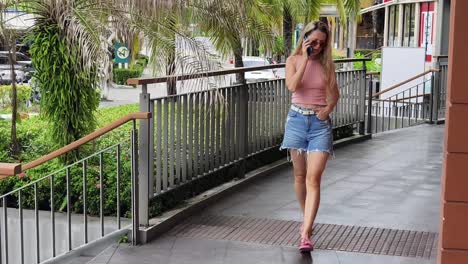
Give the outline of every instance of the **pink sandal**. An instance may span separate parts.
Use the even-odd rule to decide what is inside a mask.
[[[299,250],[301,253],[308,252],[312,251],[314,246],[312,241],[310,239],[306,238],[301,238],[299,246]]]

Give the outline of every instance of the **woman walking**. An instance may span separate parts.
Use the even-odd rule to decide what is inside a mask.
[[[313,251],[312,229],[319,206],[321,177],[326,165],[329,156],[333,155],[332,134],[332,127],[329,115],[335,107],[339,98],[339,92],[336,79],[334,63],[332,59],[330,34],[328,25],[320,21],[309,23],[304,29],[298,42],[301,43],[287,60],[286,65],[286,86],[292,94],[292,104],[287,117],[284,137],[281,148],[289,150],[292,158],[294,178],[294,187],[296,195],[303,213],[303,224],[300,231],[301,238],[299,248],[301,252]]]

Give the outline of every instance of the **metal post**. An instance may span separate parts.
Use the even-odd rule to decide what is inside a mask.
[[[367,133],[370,134],[372,133],[372,102],[373,84],[373,77],[374,76],[370,75],[369,87],[368,92],[368,96],[367,119]]]
[[[244,84],[238,88],[240,93],[238,99],[240,115],[240,131],[239,135],[240,151],[240,156],[242,159],[238,175],[240,177],[244,177],[246,172],[246,167],[248,151],[248,104],[249,98],[248,91],[248,87],[244,79]]]
[[[359,94],[360,98],[359,101],[359,105],[361,105],[361,109],[359,109],[359,115],[360,117],[362,115],[362,119],[360,118],[358,119],[361,120],[359,124],[359,133],[360,135],[364,135],[365,133],[365,111],[366,113],[365,106],[365,92],[367,89],[367,85],[366,78],[367,74],[366,65],[366,61],[363,61],[363,67],[364,75],[363,73],[364,82],[360,81],[360,83],[363,83],[364,87],[360,87]]]
[[[440,71],[434,72],[433,71],[432,79],[431,100],[432,111],[431,112],[431,123],[437,123],[438,119],[438,115],[440,104],[441,93],[440,80],[440,72],[441,68],[440,64],[440,60],[441,59],[437,58],[435,66],[435,68],[439,70]]]
[[[138,176],[139,180],[139,196],[135,198],[139,199],[139,224],[145,226],[149,226],[149,213],[148,209],[149,199],[154,194],[153,185],[153,173],[154,161],[153,157],[154,155],[152,147],[154,147],[154,137],[152,136],[154,127],[152,117],[149,119],[141,120],[139,126],[139,142],[140,144]],[[140,112],[154,112],[154,108],[151,108],[150,98],[150,94],[147,93],[147,84],[142,84],[142,92],[140,95]]]
[[[140,243],[139,234],[139,211],[140,213],[139,206],[139,184],[138,161],[138,133],[136,129],[136,122],[134,119],[133,124],[133,128],[131,134],[131,162],[132,166],[131,177],[132,186],[131,184],[132,192],[132,245],[136,245]],[[144,201],[148,199],[143,199]]]

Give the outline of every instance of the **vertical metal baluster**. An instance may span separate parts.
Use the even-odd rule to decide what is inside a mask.
[[[395,107],[394,108],[395,114],[394,112],[395,120],[395,129],[398,129],[398,117],[400,113],[398,105],[398,94],[396,94],[396,98],[394,102]],[[390,128],[389,129],[390,131]]]
[[[420,110],[419,99],[419,83],[416,87],[416,94],[418,97],[416,97],[416,101],[417,109],[419,110],[417,110],[416,123],[418,123],[418,119],[420,115]]]
[[[351,99],[352,95],[351,90],[351,86],[352,84],[350,80],[351,78],[351,73],[350,71],[346,71],[345,75],[346,85],[345,87],[346,91],[345,108],[345,112],[346,114],[344,117],[344,123],[348,123],[349,121],[349,116],[353,113],[353,109],[351,109]]]
[[[162,161],[162,167],[163,175],[162,173],[163,181],[163,190],[167,190],[168,188],[168,136],[168,132],[169,126],[168,122],[169,118],[169,103],[167,99],[163,100],[164,106],[163,104],[164,109],[162,114],[163,116],[163,127],[161,131],[162,131],[163,135],[162,150],[163,154]]]
[[[40,263],[40,244],[39,225],[39,218],[38,199],[38,194],[37,183],[38,182],[34,183],[34,192],[35,216],[35,225],[36,245],[36,263]],[[0,258],[0,263],[1,261],[1,256]]]
[[[193,178],[194,174],[193,167],[194,161],[193,150],[194,146],[193,133],[194,125],[193,118],[194,114],[193,101],[193,94],[189,93],[187,96],[188,112],[187,110],[188,116],[188,141],[187,145],[188,149],[188,168],[187,172],[188,178],[189,179]]]
[[[174,188],[175,180],[175,141],[174,143],[175,132],[174,130],[176,125],[175,122],[175,117],[176,113],[174,97],[170,97],[169,99],[170,105],[170,113],[169,134],[169,140],[167,145],[170,152],[169,153],[169,167],[168,165],[169,173],[169,186]]]
[[[266,82],[261,82],[260,84],[262,88],[262,150],[266,149],[268,143],[267,142],[268,138],[267,127],[267,97],[268,99],[267,90],[267,86]]]
[[[223,150],[221,146],[222,130],[223,119],[222,118],[222,105],[223,99],[221,95],[221,91],[218,89],[216,90],[217,100],[216,106],[217,111],[217,115],[216,130],[217,130],[216,137],[216,143],[217,141],[216,147],[216,151],[215,155],[216,159],[215,168],[220,168],[222,164],[222,156],[221,154]]]
[[[205,123],[206,119],[205,102],[205,92],[201,92],[200,95],[199,100],[199,112],[200,124],[199,151],[199,175],[202,175],[205,171],[205,143],[204,145],[205,139]]]
[[[212,103],[213,105],[212,99],[213,99],[211,90],[209,90],[208,92],[207,90],[206,107],[207,127],[206,142],[205,140],[206,146],[206,151],[205,156],[206,158],[207,172],[212,170],[212,159],[213,143],[212,145],[213,139],[213,114]]]
[[[251,84],[248,84],[251,86],[252,92],[252,143],[252,151],[250,152],[254,153],[258,151],[258,134],[257,136],[258,130],[257,122],[258,112],[258,85],[255,83]]]
[[[156,162],[155,160],[156,168],[156,191],[159,195],[164,188],[162,185],[162,177],[164,177],[164,175],[162,175],[162,138],[164,133],[162,131],[162,115],[163,117],[162,108],[162,100],[157,98],[156,103],[156,130],[157,134],[155,135],[156,155]]]
[[[271,134],[272,146],[276,145],[277,143],[277,131],[278,131],[277,127],[278,123],[277,112],[277,100],[276,98],[278,94],[277,91],[279,80],[275,80],[271,82],[272,86],[271,102],[272,116],[271,115],[272,120],[272,124],[271,125],[272,129]]]
[[[212,171],[213,169],[214,171],[216,162],[215,160],[217,156],[216,153],[216,103],[215,90],[211,90],[211,99],[210,103],[211,109],[210,113],[211,111],[210,117],[211,115],[210,122],[211,126],[210,133],[210,167]]]
[[[230,133],[229,144],[229,162],[233,162],[235,158],[234,154],[235,138],[236,135],[235,130],[235,105],[234,94],[233,92],[234,88],[230,87],[229,89],[228,87],[229,99],[229,117],[230,115],[229,122],[229,129]]]
[[[55,209],[54,202],[55,204],[54,193],[54,175],[53,175],[51,176],[50,177],[50,188],[51,204],[50,202],[51,210],[51,218],[52,224],[51,223],[52,242],[52,256],[54,257],[56,256],[55,241]]]
[[[8,244],[8,221],[7,202],[7,196],[4,196],[3,199],[3,215],[4,233],[4,251],[5,263],[7,264],[9,263]]]
[[[205,155],[204,162],[205,166],[204,173],[208,173],[210,170],[210,121],[211,117],[210,104],[210,99],[211,99],[210,95],[210,91],[206,91],[205,93],[204,100],[204,117],[205,123],[204,121],[205,127],[205,132],[204,145]]]
[[[236,143],[236,160],[240,160],[242,158],[241,153],[242,144],[243,144],[241,136],[242,136],[242,129],[241,112],[240,108],[241,102],[241,96],[242,92],[241,89],[244,89],[244,86],[238,86],[236,90],[236,127],[237,135],[236,139],[240,140]]]
[[[385,99],[379,103],[379,105],[382,104],[381,108],[380,106],[378,110],[379,112],[380,117],[381,115],[381,132],[385,131],[384,129],[384,125],[386,121],[386,120],[383,115],[382,112],[384,111],[386,102],[387,99]]]
[[[84,243],[87,244],[88,242],[88,228],[87,209],[87,162],[85,159],[82,164],[83,168],[83,212],[84,230]]]
[[[71,251],[72,249],[72,245],[71,226],[71,199],[70,180],[70,167],[67,167],[66,172],[66,187],[67,207],[67,241],[68,251]]]
[[[268,131],[267,129],[268,139],[268,147],[272,147],[273,143],[272,138],[273,127],[272,126],[273,114],[272,103],[273,89],[272,91],[273,81],[268,81],[267,84],[267,103],[268,107],[267,116],[267,123]]]
[[[277,124],[276,129],[276,137],[278,142],[277,143],[281,142],[281,136],[282,132],[281,129],[281,125],[283,122],[282,117],[280,96],[281,92],[281,86],[283,81],[281,79],[277,81],[276,85],[275,101],[276,99],[276,120]]]
[[[410,97],[408,104],[408,126],[411,126],[412,108],[412,97],[411,99],[412,94],[412,92],[411,94],[412,89],[409,89],[409,99]]]
[[[263,123],[263,94],[262,87],[260,83],[256,83],[257,97],[257,107],[258,105],[257,114],[257,152],[261,150],[263,146],[262,121]]]
[[[105,236],[104,235],[104,221],[103,206],[104,194],[103,175],[103,153],[101,152],[99,156],[99,174],[100,194],[100,215],[101,233],[101,237]]]
[[[19,231],[20,241],[20,255],[21,263],[23,264],[24,262],[24,237],[23,218],[22,195],[22,190],[19,190],[18,195],[18,205],[19,219],[20,233]]]
[[[247,84],[248,102],[248,140],[248,145],[247,154],[253,153],[252,152],[253,135],[252,114],[252,110],[253,104],[252,97],[252,86],[249,84]]]
[[[131,196],[132,204],[132,244],[136,246],[139,242],[138,234],[139,230],[139,219],[138,215],[139,211],[138,204],[138,199],[139,195],[138,190],[138,145],[137,138],[138,140],[138,133],[136,129],[136,123],[134,119],[133,124],[133,128],[131,132],[131,186],[132,192]]]
[[[268,97],[269,99],[268,90],[268,83],[266,82],[262,82],[263,89],[264,93],[264,99],[263,103],[264,107],[263,106],[264,116],[264,127],[263,125],[264,145],[263,150],[267,148],[269,144],[268,143],[268,120]]]
[[[182,109],[181,117],[182,123],[181,138],[180,138],[182,145],[181,150],[178,152],[182,154],[181,155],[180,161],[182,168],[182,178],[181,182],[183,183],[186,182],[187,174],[187,169],[189,162],[187,158],[187,124],[188,120],[187,111],[187,95],[183,95],[179,98],[182,100]]]
[[[226,157],[227,149],[227,134],[228,132],[226,128],[227,116],[227,101],[227,97],[226,88],[225,88],[220,89],[220,90],[223,100],[220,105],[221,109],[221,149],[220,153],[221,159],[221,166],[223,166],[224,167],[227,163]]]
[[[177,184],[181,184],[181,178],[182,180],[181,173],[182,162],[181,157],[181,142],[182,138],[181,137],[182,127],[181,123],[182,115],[182,110],[181,103],[182,97],[178,96],[173,98],[177,99],[176,103],[177,102],[175,110],[175,117],[176,121],[175,126],[175,138],[176,136],[175,143],[175,169],[176,173],[175,177],[177,182]]]
[[[121,168],[121,161],[120,157],[121,151],[121,145],[119,144],[117,145],[116,156],[117,163],[116,180],[116,203],[117,209],[116,207],[117,215],[117,227],[119,231],[121,228],[120,209],[120,188]]]
[[[340,94],[340,99],[338,102],[338,103],[335,108],[336,115],[335,119],[336,119],[335,125],[341,125],[340,119],[341,121],[342,114],[341,110],[342,106],[345,96],[342,83],[342,74],[343,73],[339,72],[337,74],[337,81],[338,87]]]
[[[193,105],[194,113],[193,127],[194,137],[194,146],[193,161],[194,159],[193,166],[193,176],[196,177],[199,175],[199,150],[200,134],[199,136],[200,128],[200,115],[199,94],[201,93],[197,93],[195,94],[194,95],[194,101]]]

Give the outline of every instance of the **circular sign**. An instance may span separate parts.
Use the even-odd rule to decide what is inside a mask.
[[[121,59],[126,59],[128,58],[130,53],[128,48],[124,46],[122,46],[117,49],[117,57]]]

